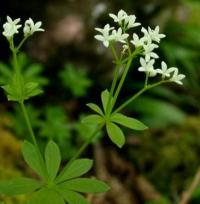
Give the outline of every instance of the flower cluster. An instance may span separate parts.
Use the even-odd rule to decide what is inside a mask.
[[[129,36],[128,32],[130,28],[132,28],[142,25],[136,21],[135,15],[128,15],[124,10],[120,10],[117,15],[113,14],[108,14],[114,21],[120,27],[116,29],[108,24],[105,25],[104,28],[94,28],[101,34],[95,35],[96,39],[102,42],[105,47],[108,47],[112,45],[117,42],[122,43],[123,52],[126,48],[131,50],[130,44],[136,49],[140,46],[143,50],[143,55],[140,59],[140,66],[137,71],[143,72],[149,77],[153,77],[160,73],[162,80],[166,79],[166,80],[174,82],[178,84],[182,84],[181,80],[186,76],[178,73],[178,69],[176,67],[172,67],[168,68],[165,62],[161,62],[161,68],[156,69],[154,68],[155,60],[159,58],[155,51],[155,49],[159,47],[159,42],[160,44],[161,39],[165,37],[165,35],[160,33],[160,29],[158,25],[153,29],[149,27],[147,29],[143,27],[141,29],[141,33],[143,33],[143,37],[139,37],[136,33],[133,33],[132,38],[128,40]]]
[[[4,32],[3,30],[3,35],[9,40],[13,38],[15,34],[16,34],[20,31],[17,30],[22,27],[22,25],[18,23],[20,23],[20,18],[13,20],[8,16],[7,17],[7,21],[3,26]],[[30,17],[29,19],[25,21],[25,24],[23,28],[23,32],[25,37],[27,37],[31,35],[34,35],[32,34],[39,31],[43,31],[45,30],[41,28],[42,23],[40,21],[35,23],[33,21]]]

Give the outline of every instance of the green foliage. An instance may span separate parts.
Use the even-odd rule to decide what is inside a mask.
[[[8,100],[11,101],[23,102],[25,100],[29,99],[29,98],[37,95],[42,93],[42,91],[39,87],[38,83],[34,82],[25,82],[23,77],[20,73],[16,73],[12,75],[11,82],[6,85],[1,87],[5,90],[5,91],[7,95]]]
[[[118,113],[113,113],[115,114],[112,114],[110,119],[111,121],[119,124],[128,128],[135,130],[143,130],[147,129],[147,126],[143,124],[143,123],[136,119],[128,117],[122,114]]]
[[[4,181],[0,182],[0,193],[7,195],[15,195],[33,192],[33,195],[27,203],[33,204],[37,203],[50,204],[50,203],[55,204],[55,203],[62,204],[69,199],[70,204],[74,195],[78,195],[76,199],[83,203],[89,203],[77,192],[84,193],[100,193],[105,192],[110,188],[104,183],[95,179],[81,178],[77,178],[86,173],[91,169],[92,165],[92,161],[87,159],[82,159],[76,160],[69,165],[70,166],[66,165],[63,171],[56,177],[57,173],[58,173],[61,160],[60,152],[58,146],[51,140],[47,145],[45,151],[45,161],[40,152],[34,145],[27,141],[25,141],[22,148],[22,152],[25,160],[30,167],[39,175],[42,181],[41,182],[34,179],[24,178],[15,179],[8,181]],[[63,195],[67,191],[69,198]]]
[[[0,182],[0,191],[3,195],[4,194],[12,196],[17,195],[24,194],[35,191],[35,190],[39,189],[42,185],[39,181],[33,180],[35,179],[26,178],[20,177],[22,178],[16,178],[8,181]]]
[[[46,168],[42,157],[39,151],[34,145],[27,141],[25,141],[22,147],[22,152],[24,159],[29,166],[36,172],[37,172],[37,174],[43,178],[47,179],[46,174]]]
[[[106,125],[106,127],[108,135],[113,143],[115,144],[120,148],[124,145],[125,141],[125,137],[124,134],[120,128],[115,124],[111,122],[108,122]]]
[[[78,69],[72,64],[66,64],[64,70],[61,71],[59,75],[62,81],[63,86],[67,88],[71,91],[74,96],[79,97],[85,96],[89,87],[92,85],[92,81],[88,78],[86,69],[81,67],[82,68]]]
[[[104,112],[102,110],[99,106],[93,103],[90,103],[86,105],[92,110],[99,114],[92,114],[83,118],[82,122],[87,124],[106,125],[106,128],[108,135],[112,142],[120,148],[124,145],[125,141],[125,137],[123,132],[119,126],[114,123],[124,126],[133,130],[144,130],[148,127],[138,120],[134,118],[128,117],[122,114],[118,113],[109,113],[109,109],[113,102],[113,98],[108,91],[109,90],[106,90],[101,93],[101,99]]]
[[[19,68],[23,76],[24,80],[25,83],[29,82],[33,82],[37,83],[41,86],[43,86],[47,85],[49,81],[46,77],[42,76],[41,75],[44,69],[44,68],[41,64],[35,63],[31,63],[26,54],[22,53],[21,52],[18,56],[18,60]],[[0,65],[0,85],[4,85],[9,83],[11,80],[13,76],[13,72],[12,68],[13,66],[13,62],[11,61],[9,65],[6,64],[1,62]]]
[[[58,178],[56,180],[57,183],[64,181],[81,176],[86,173],[92,168],[93,162],[92,160],[86,159],[78,159],[73,162],[72,163],[68,168],[64,169],[63,170],[60,174]]]

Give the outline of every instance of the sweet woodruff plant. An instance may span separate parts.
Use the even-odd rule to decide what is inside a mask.
[[[173,82],[182,85],[182,79],[186,76],[180,73],[176,67],[169,67],[163,60],[160,67],[154,68],[155,60],[159,58],[155,51],[159,46],[160,40],[166,36],[159,33],[159,25],[155,29],[149,28],[141,28],[142,38],[135,33],[131,34],[133,28],[142,25],[136,21],[135,15],[128,15],[125,11],[120,10],[117,15],[108,14],[116,24],[116,28],[107,24],[102,28],[94,28],[99,33],[94,37],[103,43],[105,47],[110,49],[113,55],[115,67],[111,88],[109,90],[104,90],[101,94],[101,101],[102,105],[99,106],[93,103],[86,104],[95,113],[85,117],[82,122],[88,124],[94,124],[96,128],[79,150],[62,169],[60,168],[61,160],[61,155],[58,145],[53,141],[48,142],[44,151],[40,150],[33,130],[30,121],[24,102],[30,98],[42,93],[38,83],[31,81],[25,81],[18,62],[18,54],[24,42],[36,32],[43,32],[42,23],[37,21],[35,24],[31,18],[25,21],[23,28],[23,33],[24,37],[18,45],[15,44],[14,38],[22,27],[19,19],[13,20],[7,16],[7,21],[3,26],[3,34],[9,43],[10,49],[12,53],[13,63],[13,74],[11,79],[2,87],[6,94],[8,100],[17,102],[20,106],[30,134],[30,141],[24,141],[21,149],[23,157],[29,167],[37,174],[40,179],[22,177],[0,182],[0,194],[11,196],[30,193],[31,195],[27,201],[28,204],[63,204],[67,202],[69,204],[89,204],[83,193],[103,193],[109,190],[108,185],[94,178],[81,177],[92,168],[93,161],[85,158],[79,158],[82,153],[101,130],[105,127],[106,133],[112,142],[120,148],[125,144],[125,137],[121,127],[124,127],[139,131],[144,130],[148,127],[135,118],[129,117],[121,113],[125,108],[144,92],[152,88],[165,83]],[[140,64],[138,71],[143,72],[145,76],[143,88],[131,96],[116,108],[116,103],[132,63],[138,57]],[[150,79],[156,76],[157,82],[151,83]]]

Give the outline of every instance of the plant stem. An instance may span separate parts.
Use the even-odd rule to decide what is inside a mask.
[[[111,100],[112,97],[116,86],[119,72],[119,70],[121,66],[121,59],[119,59],[116,53],[114,46],[111,46],[111,48],[113,55],[115,59],[116,65],[114,76],[114,79],[113,79],[110,91],[110,93],[106,109],[106,114],[108,114],[108,115],[105,115],[108,117],[110,110]]]
[[[59,179],[63,174],[69,167],[73,162],[74,161],[79,157],[91,142],[97,134],[102,128],[104,125],[104,123],[100,125],[96,127],[96,128],[89,138],[84,142],[78,151],[69,161],[63,169],[59,176],[58,176],[56,180],[57,180],[58,184],[59,183]]]
[[[113,98],[112,106],[110,111],[112,111],[112,109],[114,106],[116,102],[118,96],[120,92],[124,82],[127,74],[129,70],[132,60],[131,56],[128,61],[122,76],[117,88],[117,89]]]
[[[152,84],[153,85],[148,85],[143,88],[131,97],[116,109],[113,113],[116,113],[120,111],[127,106],[134,100],[141,95],[141,94],[150,89],[160,85],[161,84],[166,83],[169,81],[167,80],[163,81],[162,81]]]
[[[83,152],[92,141],[97,134],[102,128],[104,125],[105,124],[102,124],[98,126],[97,127],[91,135],[82,145],[78,151],[70,160],[67,165],[68,166],[83,153]]]
[[[25,119],[28,129],[29,130],[32,141],[35,146],[38,147],[36,140],[36,138],[32,128],[28,114],[24,104],[24,102],[20,102],[20,105]]]
[[[27,37],[24,37],[17,47],[16,50],[18,52],[22,46],[29,36],[25,36]]]

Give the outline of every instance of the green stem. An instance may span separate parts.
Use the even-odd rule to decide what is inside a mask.
[[[83,152],[92,141],[97,134],[102,128],[104,125],[105,124],[102,124],[98,126],[97,127],[91,135],[82,145],[78,151],[70,160],[67,165],[68,166],[70,166],[72,162],[78,158]]]
[[[30,133],[31,139],[33,143],[37,148],[38,146],[36,140],[36,138],[32,128],[31,124],[27,111],[25,107],[24,102],[19,102],[24,116],[28,129]]]
[[[25,37],[24,37],[17,47],[16,50],[18,52],[22,46],[29,36],[29,35]]]
[[[149,74],[147,73],[146,72],[145,81],[144,87],[147,87],[148,86],[148,82]]]
[[[119,112],[127,106],[134,100],[141,95],[141,94],[150,89],[160,85],[161,84],[169,82],[168,80],[164,80],[166,81],[161,81],[153,84],[151,85],[147,85],[147,86],[143,88],[131,97],[116,109],[113,113],[115,113]]]
[[[78,151],[69,161],[60,174],[57,178],[58,179],[56,179],[59,184],[59,179],[63,174],[66,170],[73,162],[74,161],[82,154],[87,147],[92,141],[99,131],[103,128],[104,124],[104,123],[98,126],[97,127],[91,135],[82,145]]]
[[[128,72],[133,58],[131,57],[130,57],[124,71],[120,81],[118,85],[117,89],[113,98],[112,106],[111,107],[110,112],[111,112],[116,102],[118,96],[120,92],[124,82],[127,74]]]
[[[106,109],[106,114],[107,118],[109,116],[107,115],[110,111],[111,99],[113,95],[115,87],[116,87],[117,82],[118,78],[119,70],[121,66],[121,59],[119,59],[116,53],[114,46],[111,46],[111,48],[113,55],[115,59],[116,65],[114,76],[114,79],[113,79],[110,91],[110,93]]]

